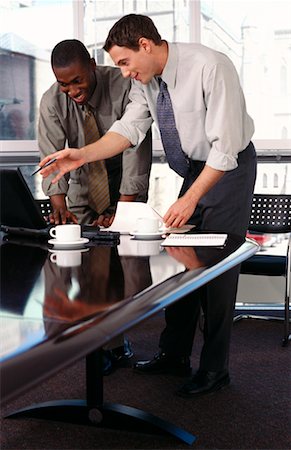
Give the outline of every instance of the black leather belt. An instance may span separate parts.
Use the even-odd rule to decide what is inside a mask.
[[[205,165],[205,161],[193,160],[189,158],[188,159],[189,170],[192,172],[199,172],[203,169]]]

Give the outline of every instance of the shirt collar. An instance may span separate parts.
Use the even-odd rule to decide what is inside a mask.
[[[177,72],[178,64],[178,53],[177,46],[173,43],[171,43],[167,42],[168,46],[168,58],[166,64],[162,73],[161,77],[168,87],[173,88],[175,87],[176,83]]]

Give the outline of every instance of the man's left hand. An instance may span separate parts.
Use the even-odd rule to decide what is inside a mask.
[[[113,221],[115,216],[114,214],[110,215],[106,214],[101,214],[96,220],[95,219],[91,225],[96,226],[101,226],[107,228],[111,225]]]
[[[168,227],[172,227],[179,228],[186,224],[189,219],[193,214],[197,205],[192,202],[189,202],[189,199],[186,198],[186,194],[177,200],[168,210],[164,216],[163,220],[167,228]]]

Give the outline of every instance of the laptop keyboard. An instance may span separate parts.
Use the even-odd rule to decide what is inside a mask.
[[[47,220],[50,213],[52,212],[50,200],[48,199],[45,199],[41,200],[36,200],[36,204],[37,204],[43,217]]]
[[[40,200],[35,200],[39,208],[42,215],[47,223],[47,227],[48,229],[55,226],[54,224],[50,224],[48,221],[49,214],[52,212],[51,204],[49,199],[42,199]],[[100,226],[95,226],[84,224],[80,226],[82,230],[82,235],[86,237],[93,236],[100,230]]]

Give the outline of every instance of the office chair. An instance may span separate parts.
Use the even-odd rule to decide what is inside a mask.
[[[290,291],[291,249],[291,195],[277,194],[255,194],[253,198],[252,207],[248,231],[248,237],[265,234],[290,233],[287,248],[287,252],[285,256],[256,254],[242,263],[240,273],[252,275],[284,276],[285,280],[284,318],[272,317],[255,315],[241,314],[234,317],[234,323],[244,318],[251,319],[256,319],[279,320],[284,321],[284,333],[281,346],[285,346],[289,343],[290,337],[289,325]]]

